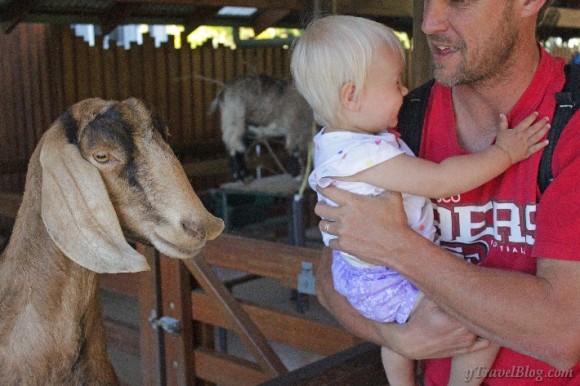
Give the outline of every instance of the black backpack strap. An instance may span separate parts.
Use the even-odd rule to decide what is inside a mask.
[[[434,80],[431,80],[413,90],[405,96],[403,105],[398,117],[398,129],[403,140],[416,155],[418,155],[421,142],[421,137],[424,120],[428,102],[429,96]]]
[[[541,193],[543,193],[553,179],[552,164],[552,158],[555,147],[564,128],[569,121],[580,106],[580,65],[574,64],[565,66],[566,82],[562,91],[556,94],[556,107],[548,136],[549,144],[543,151],[538,172],[538,185]]]

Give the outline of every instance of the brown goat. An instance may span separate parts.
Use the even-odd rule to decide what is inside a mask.
[[[19,210],[11,238],[0,259],[0,385],[117,385],[118,381],[107,355],[97,291],[97,273],[137,272],[149,269],[146,260],[126,242],[125,237],[151,244],[168,256],[179,258],[191,258],[204,246],[206,239],[216,238],[223,229],[223,222],[209,214],[194,192],[179,162],[165,141],[167,129],[160,119],[139,100],[131,98],[122,102],[88,99],[71,106],[45,133],[30,160],[23,202]]]

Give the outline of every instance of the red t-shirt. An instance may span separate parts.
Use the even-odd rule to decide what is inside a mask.
[[[537,257],[580,261],[580,157],[580,114],[575,114],[560,137],[553,158],[554,181],[544,193],[538,205],[537,175],[541,153],[537,153],[528,159],[513,166],[504,173],[481,187],[459,195],[436,201],[436,221],[441,238],[441,246],[471,262],[486,266],[535,274]],[[560,372],[545,363],[503,347],[485,381],[485,385],[580,385],[580,363],[568,372]],[[455,124],[450,89],[436,83],[431,92],[422,138],[420,157],[439,162],[449,157],[466,153],[459,145],[454,128]],[[508,116],[509,126],[513,127],[535,110],[541,115],[552,117],[555,107],[554,94],[562,89],[564,83],[563,60],[554,58],[542,49],[541,61],[532,82]],[[426,385],[448,385],[450,359],[428,360],[426,366]],[[474,376],[484,376],[484,369],[474,369]],[[553,315],[537,315],[549,321]]]

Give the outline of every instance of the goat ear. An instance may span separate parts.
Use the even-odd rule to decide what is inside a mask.
[[[41,211],[43,221],[53,241],[69,258],[78,264],[94,272],[103,273],[137,272],[149,269],[146,259],[129,245],[123,236],[120,224],[99,171],[82,157],[77,146],[67,142],[62,124],[53,127],[46,133],[41,150],[40,157],[42,168],[42,196]]]

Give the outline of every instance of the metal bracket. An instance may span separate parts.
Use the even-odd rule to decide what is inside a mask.
[[[310,262],[301,262],[301,271],[298,275],[297,283],[298,291],[299,293],[306,294],[315,295],[316,291],[315,278],[313,272],[313,264]]]
[[[162,316],[161,318],[157,318],[157,313],[155,310],[151,310],[148,320],[150,322],[153,329],[161,328],[165,331],[173,335],[179,335],[181,331],[181,325],[180,321],[174,318],[167,316]]]

